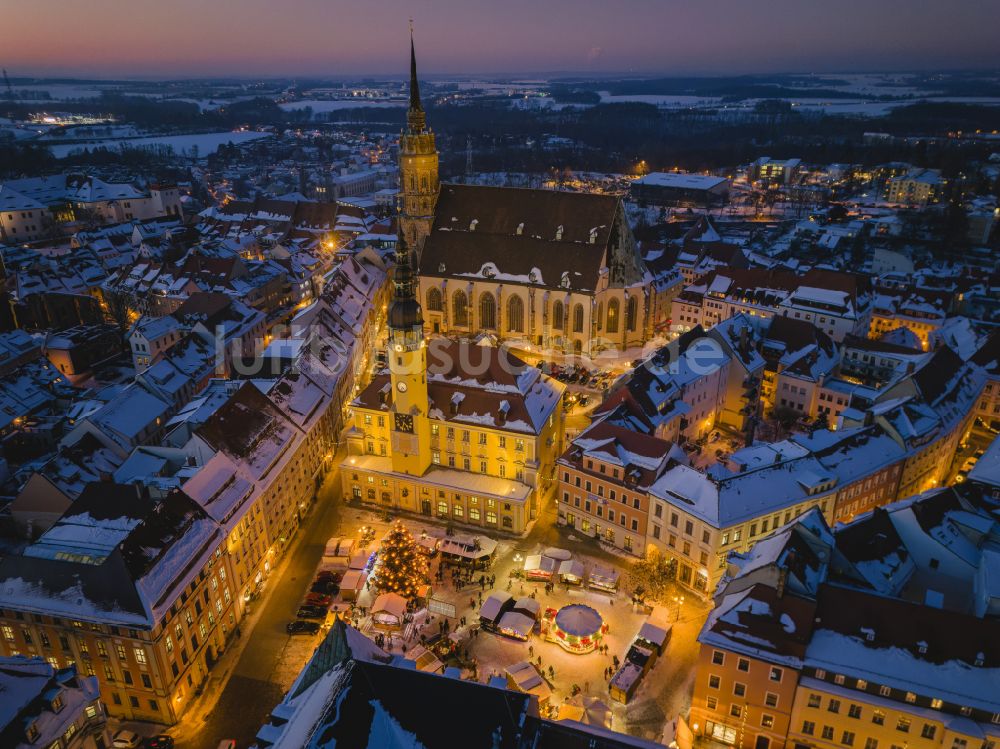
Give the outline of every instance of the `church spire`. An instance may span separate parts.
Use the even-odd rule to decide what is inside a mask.
[[[411,49],[409,94],[409,107],[407,115],[408,129],[410,133],[423,133],[426,129],[426,120],[420,97],[415,55],[412,19],[410,25]]]

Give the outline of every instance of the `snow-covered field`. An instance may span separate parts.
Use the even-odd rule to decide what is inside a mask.
[[[47,92],[52,101],[63,101],[79,99],[95,98],[101,95],[102,87],[85,84],[44,84],[36,85],[19,83],[12,85],[16,92],[24,91]],[[23,99],[27,103],[39,102],[43,100],[31,99]],[[115,90],[117,86],[108,86],[106,90]]]
[[[599,91],[602,103],[615,103],[634,102],[651,104],[662,108],[685,107],[715,105],[722,100],[717,97],[709,97],[678,95],[645,95],[641,94],[629,95],[613,95],[606,91]]]
[[[239,144],[270,136],[269,133],[251,131],[231,132],[224,132],[167,136],[154,136],[137,138],[100,140],[81,143],[54,145],[49,148],[55,157],[62,158],[74,151],[89,148],[101,147],[112,148],[122,145],[137,148],[160,146],[170,146],[179,154],[189,150],[194,146],[198,148],[199,156],[203,157],[215,152],[222,145],[230,143]]]
[[[317,114],[348,109],[365,108],[398,108],[406,106],[406,102],[402,100],[397,101],[371,100],[359,98],[344,100],[306,100],[283,103],[279,105],[282,110],[287,111],[301,110],[310,107]]]

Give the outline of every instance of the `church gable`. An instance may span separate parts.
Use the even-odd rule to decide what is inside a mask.
[[[608,254],[606,262],[609,270],[609,286],[613,288],[629,287],[642,282],[645,271],[644,264],[640,258],[634,237],[628,225],[623,206],[619,201],[617,205],[615,219],[612,225],[612,234],[608,249]]]

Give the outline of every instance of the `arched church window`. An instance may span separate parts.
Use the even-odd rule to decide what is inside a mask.
[[[479,312],[480,316],[479,324],[481,328],[488,329],[496,329],[496,301],[493,295],[488,292],[484,292],[480,298]]]
[[[468,300],[465,292],[461,290],[457,290],[453,295],[452,312],[453,324],[466,327],[469,323],[468,316]]]
[[[619,317],[619,303],[617,299],[613,299],[609,301],[606,328],[607,333],[618,333]]]
[[[426,305],[428,310],[435,311],[442,311],[442,297],[440,289],[436,287],[432,287],[428,289],[426,297]]]
[[[552,313],[552,327],[558,330],[562,330],[564,327],[564,305],[560,300],[556,300],[553,302]]]
[[[524,332],[524,305],[520,296],[514,295],[508,300],[507,319],[507,326],[510,331],[519,332]]]
[[[628,300],[626,308],[626,330],[631,331],[635,331],[637,326],[637,299],[635,296],[631,296]]]

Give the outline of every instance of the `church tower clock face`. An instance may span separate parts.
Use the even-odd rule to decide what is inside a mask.
[[[413,415],[397,413],[394,418],[394,425],[396,431],[408,433],[412,434],[414,431],[414,420]]]

